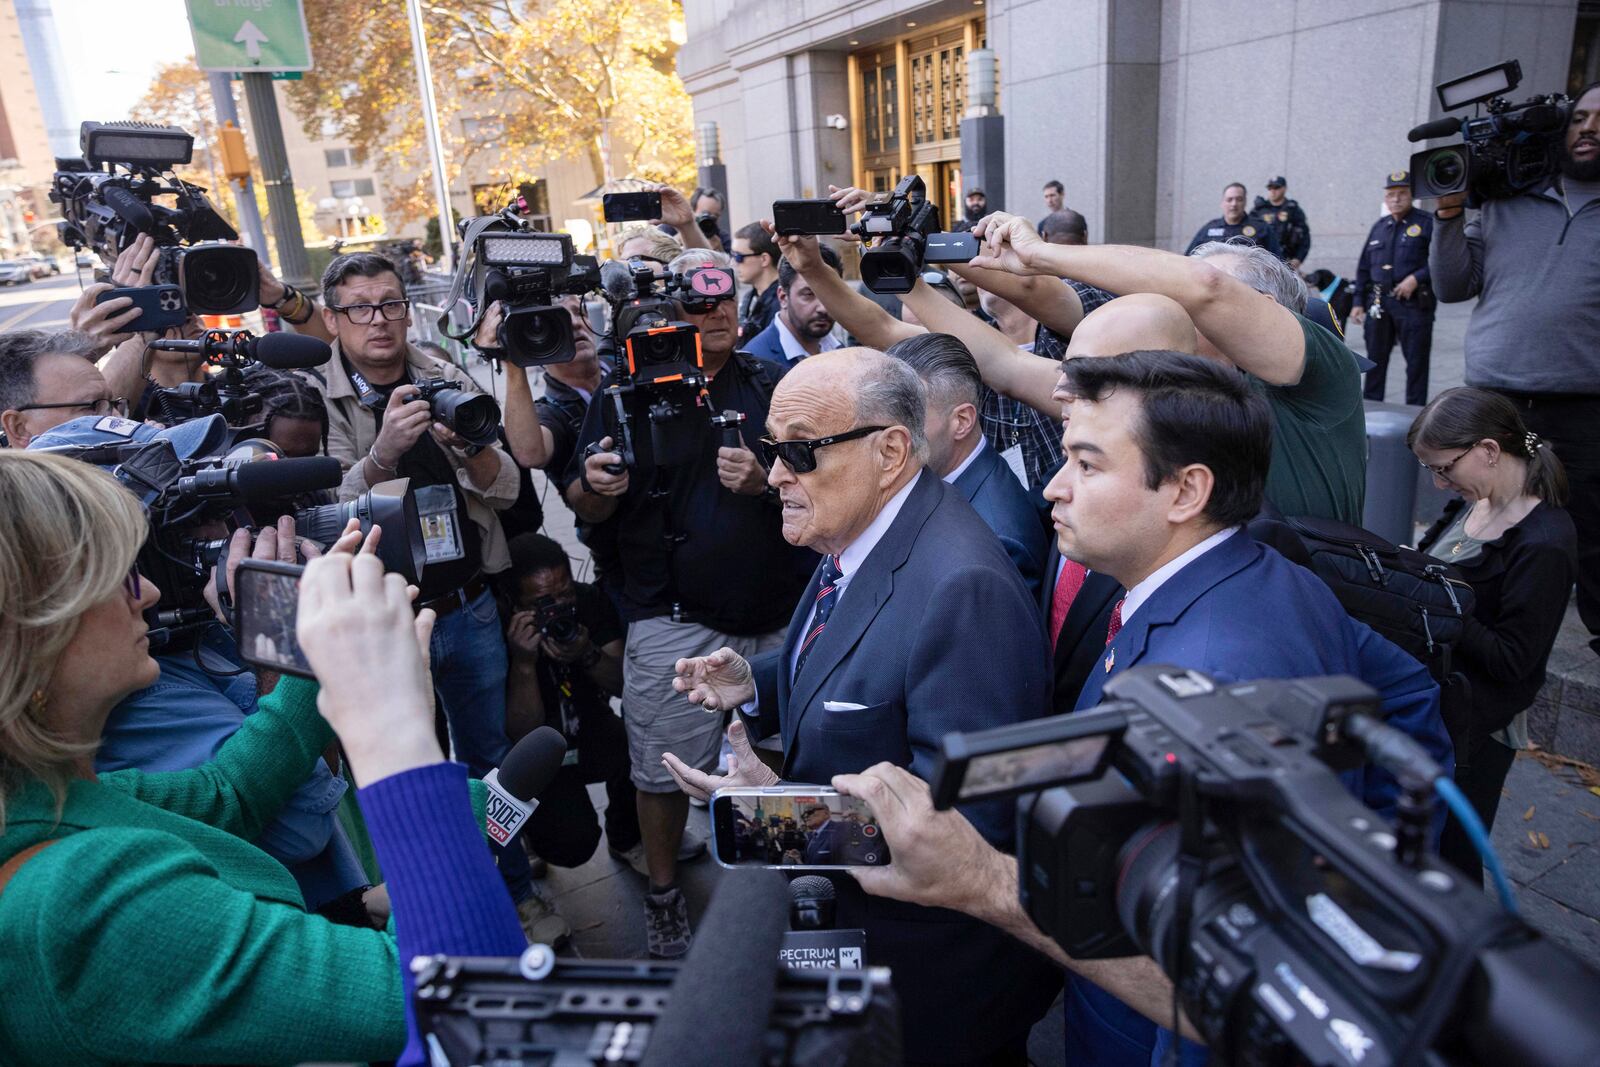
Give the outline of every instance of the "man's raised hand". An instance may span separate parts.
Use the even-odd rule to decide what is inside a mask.
[[[678,660],[675,665],[674,690],[685,694],[691,702],[701,706],[708,711],[719,711],[738,707],[755,698],[756,690],[749,663],[730,648],[724,647],[707,656]]]

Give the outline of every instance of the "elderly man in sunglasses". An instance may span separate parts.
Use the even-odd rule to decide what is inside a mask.
[[[674,688],[711,713],[739,707],[742,719],[728,730],[736,757],[728,775],[712,775],[672,752],[664,761],[684,791],[701,797],[720,787],[820,782],[884,761],[932,775],[941,738],[948,732],[984,729],[1042,716],[1050,709],[1049,658],[1043,626],[1024,581],[993,533],[956,489],[926,467],[925,389],[913,368],[874,350],[857,348],[813,355],[790,370],[773,397],[763,443],[771,460],[769,483],[779,494],[785,539],[824,554],[777,650],[751,657],[729,647],[678,662]],[[1054,997],[1040,960],[996,930],[948,911],[866,899],[848,876],[836,878],[839,926],[865,928],[867,963],[889,966],[900,998],[907,1063],[1026,1063],[1026,1034]],[[970,805],[962,810],[996,848],[1011,849],[1013,806],[1005,801]],[[749,736],[782,738],[782,770],[774,773],[752,752]]]

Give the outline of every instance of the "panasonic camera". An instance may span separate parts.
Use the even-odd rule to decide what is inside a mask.
[[[978,244],[971,234],[941,231],[939,208],[926,197],[926,187],[922,178],[914,174],[901,179],[886,201],[868,206],[850,230],[867,243],[861,254],[860,269],[862,280],[868,289],[878,294],[904,294],[912,290],[926,263],[968,262],[978,254]]]
[[[1557,172],[1564,147],[1565,131],[1572,114],[1573,100],[1562,94],[1538,95],[1514,105],[1506,96],[1522,82],[1520,63],[1513,59],[1436,86],[1441,108],[1447,112],[1482,103],[1486,113],[1462,119],[1444,118],[1415,127],[1407,134],[1411,143],[1444,136],[1461,136],[1461,143],[1414,153],[1409,164],[1414,196],[1437,197],[1465,192],[1469,206],[1477,207],[1485,201],[1513,197],[1541,185]]]
[[[1107,682],[1107,702],[1092,710],[944,739],[933,799],[941,807],[1020,794],[1017,851],[1021,903],[1031,920],[1076,960],[1149,955],[1173,981],[1184,1012],[1222,1063],[1573,1065],[1600,1062],[1600,1025],[1593,1020],[1600,975],[1485,896],[1477,883],[1436,859],[1427,844],[1437,766],[1411,738],[1384,723],[1376,692],[1351,677],[1218,683],[1202,674],[1165,666],[1139,666]],[[1394,825],[1353,799],[1337,773],[1367,763],[1388,769],[1402,786]]]
[[[190,312],[198,314],[240,314],[259,306],[259,265],[255,251],[237,244],[238,233],[215,209],[203,188],[175,177],[171,168],[192,161],[194,137],[178,127],[139,122],[83,122],[80,131],[82,158],[58,158],[48,198],[61,207],[60,240],[74,249],[92,248],[108,266],[141,234],[151,236],[160,250],[153,283],[178,285]]]

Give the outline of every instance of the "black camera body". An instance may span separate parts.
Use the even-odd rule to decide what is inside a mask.
[[[428,401],[432,419],[474,445],[487,446],[497,442],[502,412],[492,396],[460,389],[452,380],[440,377],[415,382],[418,392],[416,399]]]
[[[902,294],[912,291],[926,261],[929,238],[941,233],[939,209],[926,196],[926,187],[921,177],[914,174],[901,179],[887,201],[870,205],[850,230],[869,244],[861,254],[860,269],[863,283],[873,292],[881,294]]]
[[[83,122],[80,134],[83,157],[57,159],[49,199],[61,206],[60,240],[72,248],[92,248],[108,265],[142,233],[154,239],[160,251],[154,283],[179,285],[189,310],[198,314],[238,314],[259,307],[259,264],[254,250],[237,245],[238,233],[213,207],[204,189],[171,175],[171,167],[191,161],[192,137],[180,128],[139,122]],[[173,205],[158,203],[157,197],[173,196]]]
[[[539,597],[533,606],[534,624],[546,639],[559,644],[569,644],[577,639],[580,631],[576,601],[569,599],[564,600],[549,596]]]
[[[1517,920],[1428,851],[1429,791],[1438,768],[1404,735],[1383,723],[1376,692],[1346,677],[1217,684],[1201,673],[1162,666],[1140,666],[1107,682],[1107,702],[1094,710],[948,739],[934,790],[937,804],[1032,792],[1018,809],[1019,893],[1028,916],[1076,960],[1149,954],[1173,980],[1185,1012],[1223,1063],[1498,1064],[1593,1063],[1600,1054],[1600,1032],[1591,1015],[1600,975]],[[1335,773],[1370,760],[1395,772],[1403,788],[1394,827],[1352,798]]]
[[[501,301],[506,309],[499,328],[498,342],[506,360],[523,367],[571,361],[576,351],[568,309],[555,302],[563,295],[583,295],[599,285],[599,264],[593,257],[575,255],[571,235],[533,231],[514,205],[496,214],[462,221],[463,242],[468,248],[455,282],[458,292],[464,284],[467,298],[476,310],[474,324],[461,334],[449,333],[459,341],[470,337],[491,304]],[[439,323],[449,334],[448,310]]]
[[[1439,85],[1436,90],[1445,111],[1482,103],[1487,113],[1462,120],[1443,119],[1417,126],[1407,135],[1412,142],[1459,133],[1462,143],[1413,153],[1410,163],[1413,195],[1432,198],[1466,192],[1468,205],[1476,207],[1489,200],[1509,198],[1536,188],[1557,172],[1564,149],[1564,136],[1575,103],[1563,94],[1536,95],[1516,105],[1505,96],[1521,82],[1521,65],[1515,59]]]

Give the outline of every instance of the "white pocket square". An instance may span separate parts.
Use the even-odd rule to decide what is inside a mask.
[[[825,711],[834,712],[839,712],[858,711],[866,709],[866,705],[856,703],[841,701],[824,701],[823,706]]]

